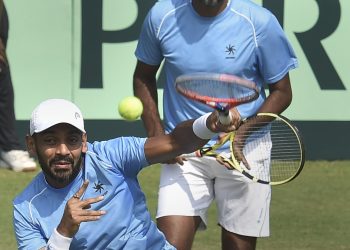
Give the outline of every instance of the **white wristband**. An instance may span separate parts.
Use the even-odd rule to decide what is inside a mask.
[[[210,115],[212,113],[208,113],[196,119],[193,124],[193,131],[196,136],[202,139],[210,139],[216,135],[218,133],[213,132],[207,128],[206,123],[207,119]]]
[[[55,250],[68,250],[70,246],[72,239],[72,238],[67,237],[63,236],[57,232],[57,229],[55,228],[54,232],[53,232],[48,241],[46,249]]]

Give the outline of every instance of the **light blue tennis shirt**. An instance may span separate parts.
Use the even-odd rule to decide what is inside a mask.
[[[91,209],[108,211],[99,221],[81,223],[79,230],[72,240],[70,249],[89,249],[93,250],[118,249],[136,250],[149,249],[174,249],[165,239],[164,235],[158,230],[147,209],[144,195],[141,190],[136,176],[142,168],[148,165],[144,152],[145,139],[130,137],[122,137],[116,139],[88,144],[88,151],[85,156],[83,168],[73,182],[67,187],[60,189],[52,188],[45,180],[43,173],[39,173],[36,177],[14,201],[14,226],[19,249],[34,250],[44,247],[54,230],[61,221],[66,203],[79,189],[85,180],[89,180],[89,185],[81,199],[91,198],[104,195],[104,200],[91,205]]]
[[[164,87],[164,119],[166,131],[172,131],[178,122],[197,117],[212,110],[203,104],[188,99],[175,92],[175,79],[182,74],[201,72],[208,72],[232,74],[254,81],[261,90],[259,98],[251,103],[242,105],[238,108],[241,116],[245,118],[255,114],[266,98],[263,85],[275,83],[283,78],[289,71],[297,66],[297,60],[292,48],[276,18],[267,10],[248,0],[231,0],[224,11],[214,17],[201,17],[194,9],[190,0],[163,0],[157,2],[148,14],[143,25],[135,54],[138,60],[150,65],[160,65],[164,59],[164,68],[166,75],[166,81],[161,83]]]

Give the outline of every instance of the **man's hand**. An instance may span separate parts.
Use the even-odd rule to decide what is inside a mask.
[[[236,108],[233,108],[230,110],[231,122],[230,124],[221,124],[219,120],[219,115],[218,111],[215,111],[208,117],[207,122],[207,126],[211,131],[219,133],[222,132],[227,132],[225,133],[231,132],[235,130],[240,126],[241,122],[241,118],[239,113]]]
[[[245,141],[247,137],[244,130],[244,126],[241,126],[236,132],[234,140],[232,143],[233,149],[233,153],[235,158],[239,163],[242,162],[244,166],[248,169],[250,169],[250,166],[243,153],[243,149],[245,145]]]
[[[91,206],[91,204],[96,203],[104,199],[103,195],[94,198],[90,198],[85,200],[81,200],[81,197],[84,193],[89,183],[88,181],[85,181],[82,186],[78,191],[73,197],[69,199],[66,205],[63,216],[60,223],[57,228],[57,231],[63,236],[71,238],[76,234],[79,229],[80,223],[82,222],[95,221],[100,219],[102,215],[103,215],[107,212],[99,209],[98,211],[92,210],[88,210]]]
[[[169,160],[163,163],[170,164],[175,164],[177,163],[181,165],[181,166],[184,165],[184,161],[188,161],[187,160],[184,156],[178,156],[173,159]]]

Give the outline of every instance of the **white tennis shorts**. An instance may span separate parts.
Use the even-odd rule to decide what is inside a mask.
[[[205,229],[207,224],[207,211],[212,201],[215,200],[218,212],[218,223],[228,231],[241,235],[256,237],[265,237],[269,236],[269,208],[271,196],[271,187],[267,185],[255,183],[235,170],[228,170],[214,159],[207,157],[201,158],[189,158],[183,166],[176,164],[169,165],[167,164],[163,165],[161,174],[157,214],[157,218],[171,215],[194,216],[200,216],[202,220],[201,229]]]

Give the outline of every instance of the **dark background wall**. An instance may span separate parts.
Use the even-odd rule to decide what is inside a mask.
[[[9,44],[11,65],[13,69],[16,101],[17,129],[20,137],[24,139],[28,126],[28,118],[32,109],[41,99],[58,96],[71,99],[81,107],[86,118],[86,126],[90,140],[104,140],[112,137],[128,135],[145,136],[142,121],[130,122],[123,121],[116,113],[116,102],[124,96],[132,94],[131,76],[135,61],[133,53],[142,23],[150,7],[154,4],[155,0],[139,0],[131,1],[137,14],[124,28],[108,29],[103,26],[105,22],[122,22],[134,13],[115,4],[115,10],[108,12],[101,1],[46,2],[42,0],[35,3],[45,10],[41,12],[46,18],[44,23],[37,8],[31,4],[19,0],[7,1],[11,26]],[[295,122],[304,137],[308,160],[323,159],[329,160],[350,159],[350,129],[349,95],[346,85],[350,86],[350,71],[345,69],[350,55],[345,33],[350,29],[346,13],[350,11],[350,5],[347,1],[331,0],[312,0],[303,2],[291,0],[255,0],[274,13],[291,40],[300,60],[300,68],[293,76],[294,100],[286,115]],[[117,51],[115,55],[103,51],[114,46],[129,46],[127,51]],[[163,73],[161,71],[158,90],[162,90]],[[37,11],[34,17],[27,8],[32,8]],[[110,90],[110,85],[115,85],[116,92]],[[117,76],[119,80],[111,79],[110,75]],[[306,24],[302,31],[298,25]],[[106,75],[107,70],[117,71]],[[26,39],[26,45],[20,42]],[[102,107],[97,108],[96,102]],[[27,26],[32,28],[29,32]],[[49,23],[47,28],[45,22]]]

